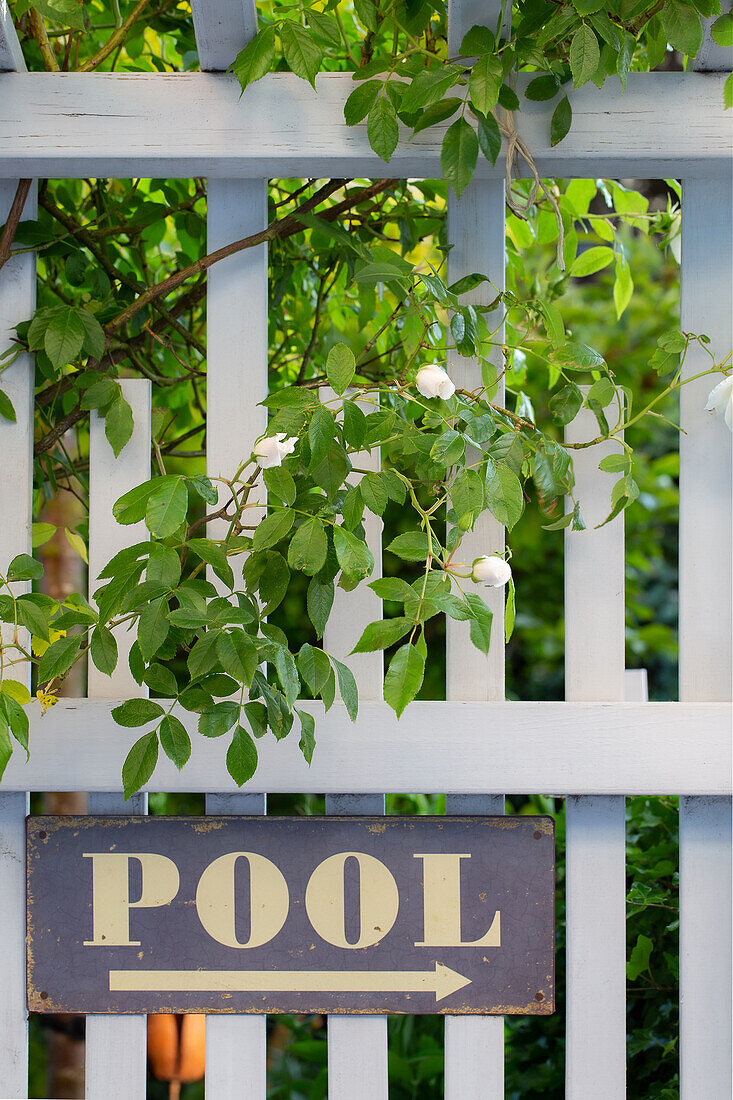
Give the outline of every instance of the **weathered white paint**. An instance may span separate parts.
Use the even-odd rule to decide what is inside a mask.
[[[28,811],[28,797],[24,790],[9,794],[4,783],[0,795],[0,926],[3,930],[3,950],[0,954],[0,1079],[3,1093],[12,1098],[27,1096],[27,1016],[25,998],[25,816]],[[31,553],[32,452],[33,430],[33,358],[24,355],[0,375],[0,385],[13,403],[17,419],[15,424],[0,417],[0,517],[0,572],[18,553]],[[35,304],[35,257],[28,254],[12,258],[0,272],[0,351],[8,347],[16,324],[31,317]],[[4,224],[15,194],[17,181],[0,182],[0,225]],[[28,198],[27,217],[35,217],[35,189]],[[14,678],[29,682],[27,672],[13,672]],[[30,586],[18,584],[15,588],[17,593]],[[21,746],[14,744],[15,755],[22,754]],[[0,9],[2,20],[10,15]]]
[[[148,534],[144,523],[126,526],[117,523],[111,510],[117,498],[150,476],[151,388],[147,379],[121,380],[122,391],[133,412],[134,426],[132,436],[117,458],[106,438],[103,419],[95,412],[90,418],[89,560],[89,597],[98,586],[98,576],[108,560],[126,546],[146,540]],[[85,1087],[88,1100],[144,1100],[146,1088],[146,1017],[141,1015],[122,1017],[91,1015],[87,1017]],[[116,631],[118,646],[118,665],[110,677],[103,675],[88,661],[88,693],[90,698],[105,699],[148,694],[135,681],[129,669],[128,658],[134,633]],[[108,790],[87,795],[87,811],[92,814],[116,815],[147,812],[147,794],[140,794],[125,802],[120,791],[119,774]]]
[[[602,1086],[604,1100],[621,1100],[626,1095],[625,928],[625,839],[624,800],[623,796],[596,798],[568,798],[566,805],[567,997],[566,1066],[566,1095],[569,1100],[585,1100]],[[624,699],[624,515],[597,530],[610,509],[610,490],[616,477],[598,471],[598,463],[604,455],[621,450],[618,442],[573,452],[577,495],[588,528],[581,532],[565,531],[565,651],[566,698],[573,701]],[[598,435],[594,414],[584,409],[567,429],[568,442],[583,442]],[[595,744],[597,731],[588,729],[588,742]],[[634,749],[629,749],[632,763],[636,763]]]
[[[231,477],[252,449],[255,439],[266,430],[267,412],[259,404],[267,396],[267,251],[264,245],[225,260],[209,271],[207,292],[207,471],[210,477]],[[206,1061],[205,1082],[207,1095],[226,1100],[241,1096],[243,1088],[252,1100],[264,1100],[266,1093],[266,1017],[257,1015],[211,1016],[206,1021]],[[267,188],[265,180],[209,180],[207,194],[207,246],[211,250],[256,231],[267,222]],[[265,794],[213,794],[207,796],[206,813],[263,814],[267,811]],[[222,4],[207,2],[197,8],[206,8],[208,35],[203,37],[200,22],[196,26],[200,54],[211,65],[225,46],[224,27],[211,26],[213,15],[223,16]],[[208,525],[211,537],[223,537],[227,530],[225,520]],[[226,488],[218,486],[222,505],[226,499]]]
[[[486,305],[505,285],[505,201],[503,180],[473,180],[459,200],[449,191],[448,208],[448,238],[452,247],[448,257],[448,282],[478,271],[489,276],[495,286],[484,283],[461,300]],[[504,1020],[500,1017],[445,1017],[445,1100],[501,1100],[504,1094]],[[446,617],[446,698],[450,700],[504,700],[503,589],[474,588],[485,598],[494,615],[492,640],[488,658],[471,644],[467,625]],[[474,24],[486,24],[496,31],[501,13],[501,4],[484,0],[453,0],[450,9],[448,31],[449,55],[457,54],[465,34]],[[488,511],[479,518],[473,530],[464,536],[457,558],[469,563],[482,554],[504,550],[504,530]],[[448,794],[446,801],[446,813],[503,813],[504,796],[487,794],[483,795]],[[454,352],[448,355],[448,371],[459,388],[474,390],[482,384],[478,360],[467,359]],[[503,405],[504,385],[500,383],[495,400]],[[494,783],[490,770],[484,779],[487,789]],[[503,339],[503,326],[495,336],[499,346]],[[505,28],[510,24],[510,8],[505,15]],[[500,349],[492,361],[501,363]]]
[[[324,74],[317,80],[318,94],[293,74],[273,73],[252,85],[240,100],[240,87],[233,76],[220,74],[11,73],[0,76],[0,173],[5,176],[75,177],[88,175],[185,177],[205,174],[210,177],[440,176],[440,145],[445,126],[432,127],[401,143],[387,166],[369,149],[365,124],[349,128],[343,121],[343,104],[354,85],[349,74]],[[519,133],[534,156],[541,176],[658,176],[726,174],[729,164],[729,119],[723,108],[723,75],[696,73],[631,73],[625,94],[611,82],[601,92],[591,83],[572,93],[573,125],[567,137],[554,148],[550,145],[549,122],[555,104],[524,102],[514,117]],[[505,172],[501,157],[493,168],[482,156],[476,169],[480,178],[499,178]],[[527,78],[518,78],[520,92]]]
[[[7,2],[7,0],[0,0],[0,72],[26,72],[26,67],[20,45]]]
[[[255,0],[191,0],[191,8],[201,69],[205,71],[222,71],[227,69],[239,52],[257,31],[257,13]]]
[[[706,376],[683,387],[681,394],[680,481],[680,699],[686,702],[731,699],[732,523],[733,472],[731,434],[719,416],[703,411],[708,392],[721,376]],[[684,1100],[700,1096],[727,1097],[731,1095],[731,912],[731,812],[729,799],[683,799],[680,808],[680,1057],[681,1091]],[[710,348],[721,361],[733,346],[733,186],[729,181],[687,181],[683,189],[682,250],[682,330],[710,335]],[[687,378],[709,367],[709,357],[695,348],[684,365]]]
[[[713,40],[710,29],[718,16],[702,20],[703,28],[703,38],[701,46],[695,59],[692,64],[693,69],[700,72],[729,72],[733,66],[733,47],[722,47]],[[731,0],[723,0],[721,7],[721,13],[730,12],[732,7]]]
[[[441,792],[449,785],[455,793],[484,793],[487,785],[505,793],[646,794],[672,793],[729,794],[731,789],[730,705],[726,704],[509,702],[499,703],[415,702],[398,722],[387,704],[363,702],[355,725],[338,702],[324,715],[321,703],[297,703],[315,715],[317,746],[310,769],[297,748],[297,734],[279,743],[266,739],[258,742],[260,763],[250,791],[336,793],[346,786],[363,793],[400,792]],[[28,763],[15,753],[3,780],[4,790],[66,790],[79,782],[80,761],[84,761],[83,784],[87,790],[108,790],[118,785],[122,763],[132,742],[131,732],[115,725],[105,700],[61,700],[42,719],[36,706],[31,707],[31,738],[35,748]],[[179,717],[193,735],[192,758],[180,774],[167,760],[160,760],[147,790],[219,792],[236,791],[225,767],[223,746],[214,752],[210,743],[196,735],[196,716],[180,712]]]

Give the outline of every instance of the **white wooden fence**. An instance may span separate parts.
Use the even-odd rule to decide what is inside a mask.
[[[382,812],[384,791],[439,791],[449,782],[448,813],[502,812],[504,793],[539,792],[567,796],[567,1096],[573,1100],[621,1100],[626,1090],[624,794],[680,794],[681,939],[681,1075],[683,1100],[730,1100],[731,820],[730,704],[731,642],[731,436],[720,420],[703,413],[709,379],[682,390],[680,541],[680,702],[647,704],[639,676],[624,673],[624,519],[593,531],[609,493],[597,450],[576,452],[576,477],[590,530],[566,536],[566,703],[504,702],[503,649],[498,631],[486,660],[448,623],[447,702],[413,704],[399,724],[381,701],[381,654],[359,657],[360,718],[353,727],[337,704],[318,724],[319,743],[311,770],[306,767],[293,740],[262,747],[252,792],[236,793],[219,754],[195,737],[192,759],[180,776],[166,760],[159,764],[150,789],[204,791],[210,813],[265,813],[267,791],[325,791],[330,813]],[[265,226],[267,176],[382,175],[361,128],[346,129],[341,112],[350,78],[339,73],[320,78],[318,96],[289,74],[273,74],[252,87],[240,103],[238,85],[222,71],[256,28],[254,0],[191,0],[203,74],[27,74],[4,0],[0,0],[0,225],[6,217],[18,176],[208,176],[208,244],[214,248]],[[631,75],[626,96],[587,85],[573,96],[574,128],[558,148],[549,147],[549,107],[528,103],[516,117],[518,128],[546,176],[674,176],[683,180],[682,328],[709,334],[718,353],[731,348],[733,240],[729,118],[723,114],[722,76],[709,72]],[[33,718],[30,763],[15,753],[0,792],[0,1096],[27,1097],[24,824],[29,790],[85,789],[91,812],[145,812],[145,794],[123,803],[119,776],[130,736],[110,719],[108,698],[138,692],[122,659],[111,682],[90,669],[89,700],[62,700],[44,719]],[[260,402],[267,388],[267,266],[265,246],[232,257],[210,271],[208,289],[208,469],[213,475],[230,471],[265,425]],[[110,502],[149,473],[149,383],[124,382],[135,416],[135,436],[115,462],[98,423],[92,424],[90,574],[137,533],[112,522]],[[0,421],[0,562],[30,550],[33,369],[27,356],[2,375],[18,414],[17,424]],[[449,209],[451,279],[478,269],[502,285],[504,257],[503,168],[481,163],[479,177]],[[94,1017],[87,1023],[87,1095],[94,1100],[142,1100],[145,1093],[145,1017]],[[329,1022],[329,1095],[332,1100],[384,1100],[387,1095],[387,1019],[337,1017]],[[446,1018],[446,1096],[451,1100],[499,1100],[504,1093],[503,1022],[499,1017]],[[231,1016],[207,1020],[207,1098],[265,1098],[265,1017]],[[34,307],[34,260],[25,254],[12,260],[0,274],[0,346]],[[365,622],[379,615],[379,600],[369,590],[350,596],[348,614],[336,614],[326,645],[347,653]],[[439,142],[430,129],[400,146],[389,167],[396,175],[438,176]],[[451,43],[474,23],[497,21],[496,0],[451,0]],[[729,70],[730,59],[707,39],[697,67]],[[477,548],[499,545],[504,535],[489,516],[474,537]],[[582,415],[569,428],[575,440],[594,430]],[[469,379],[467,361],[455,359],[450,370]],[[377,563],[381,541],[376,521],[370,534]]]

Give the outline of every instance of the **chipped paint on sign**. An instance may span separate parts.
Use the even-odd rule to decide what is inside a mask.
[[[29,817],[28,822],[28,1006],[37,1012],[154,1013],[158,1012],[548,1014],[554,1010],[554,822],[547,817],[192,818],[188,817]]]

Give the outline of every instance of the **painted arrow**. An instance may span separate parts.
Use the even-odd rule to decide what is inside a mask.
[[[472,980],[437,962],[434,970],[420,971],[275,971],[201,970],[110,970],[109,975],[109,990],[115,992],[168,992],[172,991],[227,992],[243,991],[252,992],[371,992],[376,993],[433,992],[437,1002],[470,984]]]

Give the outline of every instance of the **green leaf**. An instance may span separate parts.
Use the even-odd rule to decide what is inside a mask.
[[[142,698],[128,700],[111,710],[112,716],[117,724],[126,727],[139,727],[156,720],[165,713],[164,708],[157,701]]]
[[[150,552],[146,572],[146,580],[173,589],[178,584],[181,574],[181,563],[178,553],[174,548],[161,543],[152,542],[150,546]]]
[[[118,652],[116,639],[110,630],[100,624],[96,627],[91,636],[91,642],[90,649],[92,661],[98,670],[107,675],[111,675],[117,665],[118,657]]]
[[[25,628],[33,635],[47,641],[49,640],[47,612],[35,602],[35,597],[31,593],[19,597],[14,605],[19,625]]]
[[[700,15],[694,8],[685,3],[681,3],[676,0],[667,0],[661,10],[660,17],[663,30],[670,45],[685,55],[692,57],[696,56],[702,43],[702,27]]]
[[[426,561],[428,553],[428,542],[427,535],[422,532],[406,532],[397,536],[385,549],[406,561]]]
[[[462,40],[460,48],[460,56],[465,57],[477,56],[486,53],[494,53],[496,46],[494,36],[487,26],[473,25],[466,33]]]
[[[379,598],[389,600],[395,602],[403,602],[412,596],[413,592],[411,587],[407,582],[400,578],[392,577],[383,577],[369,583],[368,587],[372,589]]]
[[[350,669],[343,663],[331,656],[330,660],[337,673],[341,698],[352,721],[355,721],[358,713],[358,687],[354,676]]]
[[[44,349],[54,368],[59,369],[68,364],[77,357],[82,348],[85,336],[85,328],[80,316],[80,312],[77,308],[70,306],[61,306],[52,316],[45,330],[44,337]]]
[[[374,559],[367,545],[351,532],[340,526],[336,526],[334,530],[334,544],[338,561],[344,573],[351,577],[362,578],[370,574],[374,566]]]
[[[294,503],[296,496],[296,487],[292,474],[284,466],[267,468],[263,472],[263,478],[269,494],[276,497],[289,507]]]
[[[238,725],[227,751],[227,770],[239,787],[250,779],[258,767],[258,750],[247,730]]]
[[[131,437],[134,425],[132,409],[120,392],[117,398],[112,402],[104,416],[105,424],[105,434],[115,456],[118,457],[124,447]]]
[[[45,652],[41,658],[38,669],[38,684],[44,684],[65,674],[75,661],[81,645],[82,635],[73,635],[57,639]]]
[[[28,748],[29,736],[29,722],[27,713],[14,697],[8,694],[1,694],[0,699],[0,715],[4,714],[5,719],[12,734],[21,746],[25,749],[27,756],[29,756]]]
[[[556,76],[552,74],[547,74],[537,77],[530,81],[525,91],[526,98],[533,101],[545,101],[551,99],[557,94],[559,86],[558,80]]]
[[[354,401],[346,400],[343,405],[343,429],[346,442],[353,447],[359,448],[363,443],[366,431],[366,418],[364,413]]]
[[[294,20],[288,20],[280,23],[280,38],[286,62],[292,71],[301,78],[305,79],[315,88],[315,78],[319,71],[323,58],[323,54],[311,32]]]
[[[331,668],[329,660],[323,650],[306,643],[300,649],[297,660],[297,665],[301,678],[308,687],[314,697],[320,694],[331,673]]]
[[[551,414],[556,421],[561,424],[570,423],[578,413],[583,403],[583,396],[581,391],[575,384],[571,383],[564,387],[550,398],[548,407]]]
[[[235,702],[226,700],[205,708],[200,714],[198,724],[198,731],[202,736],[214,738],[221,736],[229,731],[237,720],[239,713],[239,705]]]
[[[243,90],[250,84],[260,79],[271,69],[275,59],[275,26],[271,25],[260,31],[237,56],[231,67]]]
[[[251,636],[243,630],[234,630],[230,632],[223,632],[219,635],[217,645],[218,656],[224,671],[234,678],[239,684],[251,685],[258,663],[257,649]]]
[[[324,406],[318,406],[310,422],[308,436],[311,449],[310,470],[314,469],[325,460],[328,455],[335,436],[336,428],[335,418],[332,412]]]
[[[266,551],[267,564],[263,575],[259,583],[259,592],[263,605],[262,611],[265,615],[270,613],[280,604],[286,593],[291,574],[286,562],[278,552]]]
[[[167,477],[161,479],[148,498],[145,511],[145,522],[152,535],[162,539],[174,534],[186,518],[188,507],[188,494],[184,477],[175,477],[169,481]]]
[[[639,934],[635,945],[631,953],[626,969],[627,979],[633,982],[644,972],[649,969],[650,961],[653,948],[653,941],[648,937],[642,934]]]
[[[2,777],[13,752],[12,743],[9,736],[6,722],[0,718],[0,781]]]
[[[22,706],[27,705],[31,698],[30,692],[25,685],[16,680],[5,677],[0,683],[0,693],[9,696]]]
[[[158,739],[156,731],[151,731],[140,738],[131,748],[123,765],[122,773],[124,796],[127,800],[150,780],[156,766],[158,755]]]
[[[469,90],[471,102],[478,112],[486,117],[498,102],[501,80],[500,69],[495,58],[489,54],[485,54],[472,66],[469,79]]]
[[[354,376],[356,367],[354,354],[349,347],[342,342],[331,348],[326,363],[326,374],[329,383],[336,393],[340,395],[344,393],[350,384]]]
[[[295,519],[295,515],[290,509],[276,511],[265,517],[259,524],[253,535],[253,546],[256,551],[263,550],[273,547],[290,531]]]
[[[384,160],[389,161],[397,146],[399,138],[399,131],[395,109],[391,102],[386,95],[382,95],[376,101],[369,112],[367,126],[367,133],[370,145],[374,152]]]
[[[5,392],[0,389],[0,416],[9,422],[16,423],[16,415],[12,402]]]
[[[180,475],[166,475],[166,476],[150,480],[135,487],[116,501],[113,507],[113,514],[119,523],[126,525],[140,521],[144,518],[147,504],[152,494],[162,490],[164,486],[171,486],[181,480]],[[118,554],[113,561],[117,560]]]
[[[307,763],[310,765],[315,747],[315,721],[312,715],[307,712],[296,708],[301,724],[301,733],[299,741],[299,747]]]
[[[222,632],[218,629],[211,629],[195,642],[188,655],[187,662],[188,671],[192,679],[200,678],[212,670],[218,661],[218,643]]]
[[[166,755],[180,771],[190,757],[191,751],[191,742],[187,732],[180,720],[172,715],[166,715],[161,722],[159,733],[160,737],[160,743]]]
[[[349,96],[344,105],[344,116],[347,126],[353,126],[362,121],[369,113],[374,104],[382,86],[382,82],[374,80],[360,83]]]
[[[520,481],[516,474],[507,466],[501,463],[494,463],[492,459],[487,459],[487,470],[485,484],[486,504],[498,521],[511,530],[519,519],[524,509],[524,500]]]
[[[574,34],[570,45],[569,60],[573,78],[573,87],[578,88],[592,78],[598,67],[600,60],[600,52],[597,37],[591,27],[584,23]]]
[[[174,697],[179,693],[175,674],[168,668],[158,662],[154,662],[146,669],[137,681],[139,684],[142,680],[148,687],[166,697]],[[130,661],[132,671],[132,654],[136,651],[139,655],[139,647],[136,642],[131,650]]]
[[[367,625],[351,653],[359,653],[370,652],[384,649],[392,645],[407,633],[415,625],[412,620],[402,617],[374,621]]]
[[[230,588],[234,588],[234,577],[232,569],[227,560],[226,552],[222,546],[213,540],[204,538],[193,538],[188,541],[189,549],[203,561],[210,565],[217,577],[221,580]]]
[[[325,563],[328,546],[327,538],[323,524],[315,516],[304,521],[295,533],[291,541],[288,552],[288,561],[291,568],[299,570],[309,576],[313,576],[319,572]]]
[[[83,308],[77,313],[84,330],[83,349],[87,355],[99,360],[104,354],[106,343],[106,338],[104,330],[97,319],[88,309]]]
[[[294,657],[286,647],[278,646],[275,656],[275,667],[288,705],[290,708],[298,697],[300,686],[300,679]]]
[[[418,119],[414,126],[414,133],[418,133],[451,117],[462,105],[463,101],[456,97],[449,97],[431,105],[424,110]]]
[[[332,581],[322,581],[315,575],[309,583],[307,594],[307,607],[308,615],[316,631],[316,636],[320,639],[323,635],[334,600],[334,586]]]
[[[44,570],[42,564],[26,554],[21,554],[13,558],[9,564],[6,576],[8,581],[37,580],[43,576]]]
[[[614,259],[614,250],[607,246],[595,246],[582,251],[577,255],[570,268],[568,274],[575,277],[586,277],[603,269],[612,263]]]
[[[569,131],[572,121],[572,108],[569,100],[567,96],[563,96],[556,106],[552,116],[550,129],[551,143],[553,147],[560,143]]]
[[[441,168],[443,176],[459,197],[473,176],[478,156],[478,140],[475,131],[464,118],[459,118],[449,127],[444,136],[441,149]]]
[[[393,657],[385,678],[384,689],[384,700],[393,708],[399,719],[407,706],[416,696],[423,682],[425,663],[425,658],[415,645],[407,644],[399,649]]]
[[[138,622],[137,637],[143,659],[147,664],[158,651],[168,636],[170,625],[168,618],[169,607],[167,598],[160,597],[149,602],[142,611]]]
[[[35,549],[46,544],[54,535],[57,529],[53,524],[47,523],[32,523],[32,547]]]
[[[306,14],[309,25],[315,33],[319,35],[332,46],[341,46],[341,36],[338,23],[332,16],[311,9],[306,11]]]
[[[506,598],[504,619],[505,639],[505,644],[508,644],[512,636],[514,628],[516,611],[516,600],[514,580],[510,577],[507,587],[507,594]]]
[[[389,499],[387,489],[382,480],[381,475],[375,472],[370,472],[363,477],[359,485],[359,490],[365,505],[376,515],[382,516],[386,508]]]
[[[587,345],[575,342],[567,342],[560,348],[554,351],[552,356],[553,360],[567,369],[581,371],[594,370],[605,365],[605,359],[592,348]]]
[[[617,319],[620,319],[630,302],[633,294],[634,285],[629,264],[621,255],[616,258],[614,287],[613,293]]]
[[[713,22],[711,28],[711,36],[718,45],[724,48],[728,48],[733,46],[733,13],[727,11]]]
[[[490,643],[493,614],[481,597],[474,593],[466,593],[464,598],[471,612],[470,627],[470,637],[473,644],[484,654],[488,654]]]
[[[477,122],[477,139],[482,153],[491,164],[495,164],[501,150],[502,140],[498,124],[492,113],[485,118],[478,115]]]
[[[197,475],[188,479],[189,486],[207,503],[212,505],[216,505],[218,501],[218,489],[214,486],[209,478],[203,475]]]

